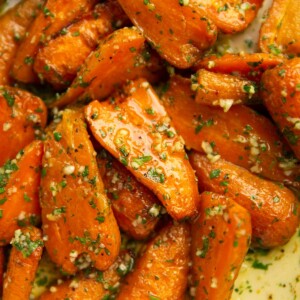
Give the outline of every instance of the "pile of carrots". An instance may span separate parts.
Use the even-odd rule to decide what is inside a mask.
[[[259,53],[214,54],[214,47],[219,33],[232,34],[245,30],[255,17],[264,0],[236,0],[234,5],[223,1],[179,0],[76,0],[23,0],[0,17],[0,294],[4,300],[29,299],[42,255],[47,256],[63,272],[58,284],[52,282],[39,299],[148,299],[153,300],[184,299],[229,300],[240,268],[250,247],[268,249],[286,244],[298,228],[300,210],[297,195],[300,185],[300,57],[300,25],[297,16],[300,6],[298,1],[274,0],[260,30]],[[128,238],[141,242],[141,247],[135,253],[121,241]],[[34,92],[50,86],[53,96],[43,100]]]

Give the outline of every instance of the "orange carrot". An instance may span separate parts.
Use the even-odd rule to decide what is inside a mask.
[[[4,252],[4,248],[2,247],[0,247],[0,297],[2,297],[3,287],[3,283],[4,269],[5,259]]]
[[[191,290],[196,300],[203,300],[207,299],[212,300],[230,300],[233,286],[235,280],[249,248],[251,237],[251,221],[249,212],[229,198],[214,193],[204,192],[201,196],[199,211],[199,218],[192,226],[192,245],[191,249],[193,266],[192,269],[194,286]]]
[[[138,180],[154,192],[172,217],[177,220],[193,216],[196,209],[195,202],[198,195],[194,172],[191,167],[184,149],[184,142],[171,125],[170,120],[154,91],[146,80],[141,79],[130,83],[125,87],[125,97],[120,96],[103,102],[94,101],[87,106],[85,111],[87,119],[93,134],[100,144],[119,160],[136,176]]]
[[[199,189],[227,195],[250,212],[253,229],[253,241],[254,245],[266,248],[270,248],[285,244],[295,232],[299,224],[299,205],[296,196],[288,189],[280,185],[270,181],[265,180],[252,174],[248,171],[227,161],[220,159],[213,164],[204,156],[194,151],[191,155],[191,162],[197,173]]]

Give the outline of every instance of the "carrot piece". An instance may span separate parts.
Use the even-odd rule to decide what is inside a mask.
[[[52,40],[43,48],[38,53],[34,62],[34,70],[40,77],[49,82],[57,89],[62,89],[67,87],[75,78],[77,72],[88,56],[96,47],[101,39],[111,33],[114,29],[115,24],[120,26],[129,22],[126,16],[116,1],[111,1],[106,4],[99,4],[95,6],[94,10],[90,12],[78,22],[65,29],[62,34]]]
[[[16,88],[5,86],[0,86],[0,138],[1,142],[0,153],[0,166],[2,166],[7,160],[15,157],[20,150],[33,141],[37,132],[46,125],[47,117],[47,110],[45,105],[41,99],[25,91]]]
[[[259,82],[264,71],[268,69],[272,68],[285,61],[283,57],[270,54],[262,53],[255,53],[253,54],[226,54],[220,57],[213,55],[207,57],[199,62],[195,69],[204,68],[210,71],[215,72],[229,74],[239,75],[255,82]]]
[[[4,252],[4,248],[2,247],[0,247],[0,297],[2,297],[3,287],[3,283],[4,269],[5,259]]]
[[[191,162],[197,173],[199,189],[227,195],[250,212],[253,229],[253,242],[259,247],[269,248],[285,244],[295,232],[299,223],[299,206],[296,196],[288,189],[273,182],[262,179],[252,174],[248,171],[227,161],[220,159],[216,163],[211,163],[206,157],[194,151],[191,156]]]
[[[91,299],[111,299],[110,296],[118,291],[120,279],[128,273],[132,269],[133,263],[132,257],[127,253],[123,252],[109,269],[103,272],[97,271],[92,269],[85,272],[85,274],[80,274],[71,280],[67,280],[56,286],[52,287],[51,291],[47,291],[41,295],[40,300],[53,300],[70,299],[74,300]]]
[[[190,80],[178,76],[174,76],[169,83],[168,88],[162,96],[162,100],[166,110],[173,122],[174,126],[178,132],[184,138],[187,147],[207,154],[212,160],[216,159],[220,156],[225,159],[233,163],[273,180],[283,182],[290,185],[299,186],[297,169],[292,159],[285,158],[285,153],[284,142],[278,134],[275,126],[265,117],[246,107],[241,105],[232,107],[226,114],[220,109],[198,104],[194,102],[195,93],[190,90]]]
[[[127,97],[113,98],[109,101],[102,102],[94,101],[87,106],[85,111],[87,119],[93,134],[100,144],[119,160],[136,176],[138,180],[155,193],[170,215],[177,220],[193,216],[196,210],[195,202],[198,196],[194,172],[190,165],[184,150],[184,142],[171,125],[170,120],[154,91],[146,80],[140,79],[134,82],[130,82],[126,87]]]
[[[136,239],[145,239],[152,233],[159,220],[162,209],[158,200],[153,193],[144,186],[138,182],[136,178],[119,162],[103,149],[99,153],[97,156],[97,161],[101,176],[108,196],[111,201],[114,214],[121,229],[128,234]]]
[[[262,87],[263,85],[262,94],[264,103],[275,122],[279,127],[284,136],[293,150],[298,159],[300,159],[300,80],[300,58],[297,58],[290,60],[286,63],[266,72],[263,76],[262,81]]]
[[[211,72],[204,69],[200,69],[196,74],[192,76],[192,90],[196,91],[196,97],[195,99],[197,103],[209,105],[214,106],[219,106],[223,108],[226,113],[232,105],[241,104],[252,104],[257,102],[257,89],[255,83],[248,80],[244,80],[236,76]]]
[[[157,0],[146,1],[124,0],[119,0],[119,2],[131,20],[145,35],[147,39],[158,51],[161,56],[173,65],[179,68],[189,68],[200,59],[204,51],[215,43],[217,35],[217,29],[214,23],[209,20],[206,14],[197,8],[190,5],[182,6],[178,0],[167,0],[163,1]]]
[[[271,53],[277,55],[283,53],[294,55],[300,55],[300,17],[299,19],[300,1],[280,0],[274,0],[270,9],[268,13],[265,21],[262,25],[260,32],[259,43],[260,48],[262,52]]]
[[[86,12],[90,10],[97,1],[95,0],[71,0],[65,1],[51,0],[47,0],[46,4],[31,25],[28,32],[20,45],[16,54],[12,68],[12,75],[16,80],[27,83],[34,83],[38,82],[38,78],[33,69],[33,65],[35,57],[41,44],[45,44],[51,36],[55,34],[72,22],[73,20],[82,16]]]
[[[182,223],[178,225],[169,225],[162,229],[154,239],[148,243],[146,250],[137,262],[136,266],[133,271],[126,277],[121,285],[119,294],[116,299],[122,300],[133,299],[145,300],[152,299],[176,300],[183,299],[185,291],[187,285],[188,265],[190,258],[190,230],[187,224]]]
[[[192,244],[191,249],[193,266],[192,268],[194,288],[192,289],[195,299],[226,300],[230,300],[234,282],[237,277],[240,268],[248,251],[251,239],[251,221],[249,212],[229,198],[214,193],[204,192],[201,196],[199,211],[199,217],[192,227],[191,231],[192,235]]]
[[[215,23],[218,28],[225,33],[234,33],[239,32],[245,30],[254,19],[256,17],[257,13],[263,2],[263,0],[251,0],[246,2],[243,0],[237,0],[228,2],[227,0],[219,1],[212,1],[192,0],[192,4],[200,9]]]
[[[7,161],[1,169],[0,176],[0,245],[4,245],[8,244],[14,235],[15,230],[16,230],[27,225],[37,225],[40,219],[39,191],[40,179],[40,170],[42,162],[43,148],[42,142],[38,141],[34,141],[17,155],[17,159],[13,160]]]
[[[105,39],[100,45],[97,50],[90,55],[81,69],[78,73],[76,78],[67,92],[60,97],[57,102],[54,102],[53,106],[63,106],[79,100],[94,99],[103,99],[109,96],[116,88],[121,86],[128,80],[137,78],[140,76],[144,76],[151,81],[157,80],[156,70],[147,68],[148,64],[153,65],[157,65],[145,44],[145,40],[141,33],[133,27],[131,28],[124,28],[116,31]]]
[[[26,0],[22,1],[2,16],[0,18],[0,28],[2,29],[0,33],[0,85],[10,84],[11,80],[9,74],[10,69],[13,63],[14,57],[18,47],[19,42],[23,39],[27,29],[33,20],[38,10],[38,6],[44,1],[34,0]]]
[[[104,190],[102,181],[99,175],[93,147],[90,142],[81,111],[68,110],[64,111],[62,119],[53,132],[49,131],[47,140],[45,142],[45,154],[43,158],[43,174],[41,182],[41,200],[43,229],[45,234],[48,238],[45,245],[51,259],[69,273],[73,274],[78,270],[93,265],[98,269],[105,270],[114,262],[119,252],[120,244],[120,233]]]
[[[43,249],[43,244],[41,232],[38,228],[32,227],[27,227],[25,228],[16,230],[15,235],[11,242],[13,246],[10,255],[6,274],[4,279],[3,294],[3,300],[18,300],[29,299],[38,264],[41,258]]]

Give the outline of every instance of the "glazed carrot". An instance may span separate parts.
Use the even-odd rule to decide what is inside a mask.
[[[40,219],[39,191],[40,179],[40,173],[43,151],[43,145],[41,141],[34,141],[17,155],[16,159],[7,161],[1,169],[0,176],[0,245],[4,245],[8,244],[14,235],[15,230],[16,230],[27,225],[37,225]]]
[[[0,86],[0,138],[1,142],[0,153],[0,167],[9,159],[13,159],[21,149],[34,140],[35,136],[41,133],[40,129],[45,126],[47,119],[47,110],[45,105],[41,99],[23,90],[6,86]]]
[[[24,37],[26,30],[33,20],[38,11],[38,7],[44,2],[37,0],[26,0],[22,1],[2,16],[0,18],[0,29],[1,27],[0,36],[0,85],[5,85],[11,83],[11,80],[9,75],[9,71],[13,63],[13,60],[18,47],[19,43]]]
[[[137,299],[142,300],[154,299],[175,300],[183,299],[187,283],[188,267],[188,263],[190,259],[190,237],[189,226],[183,223],[178,225],[169,225],[162,229],[154,239],[148,243],[146,250],[137,262],[133,272],[126,276],[121,286],[120,291],[116,299],[123,300]]]
[[[196,74],[192,76],[192,90],[196,91],[196,102],[202,104],[214,106],[221,106],[226,113],[232,105],[241,104],[252,104],[258,101],[258,98],[256,85],[251,81],[242,79],[236,76],[225,74],[211,72],[204,69],[200,69]]]
[[[103,99],[107,97],[118,87],[122,86],[127,80],[136,78],[140,76],[145,76],[148,80],[153,81],[158,78],[155,70],[147,69],[148,64],[153,65],[154,64],[151,54],[145,44],[145,40],[141,33],[135,27],[130,28],[124,28],[116,31],[102,41],[97,50],[91,54],[85,62],[71,86],[53,105],[60,107],[78,101],[78,99],[84,100],[91,99]]]
[[[116,1],[96,5],[94,9],[78,22],[63,30],[61,34],[56,38],[50,40],[48,44],[40,50],[35,59],[34,64],[34,71],[42,78],[53,85],[57,89],[62,89],[67,87],[75,78],[77,72],[88,56],[96,47],[101,39],[108,35],[114,30],[116,25],[120,26],[128,23],[128,19]]]
[[[268,69],[272,68],[285,61],[283,57],[270,54],[262,53],[255,53],[253,54],[226,54],[220,57],[214,55],[208,56],[197,64],[196,70],[200,68],[204,68],[210,71],[219,73],[239,75],[253,81],[259,82],[264,71]]]
[[[114,214],[121,229],[128,234],[136,239],[145,239],[152,233],[159,220],[162,210],[158,200],[153,193],[144,186],[138,182],[136,178],[119,162],[103,149],[97,154],[97,161],[101,176],[108,196],[111,201]]]
[[[199,217],[196,222],[192,225],[192,244],[191,248],[192,258],[193,284],[195,285],[191,290],[195,300],[230,300],[234,282],[246,255],[251,241],[251,221],[249,212],[229,198],[214,193],[204,192],[201,196],[199,211]]]
[[[279,184],[262,179],[252,174],[248,171],[227,161],[220,159],[216,162],[212,164],[204,155],[194,152],[191,155],[191,162],[197,173],[199,189],[211,191],[217,193],[224,194],[230,197],[240,205],[250,211],[253,230],[253,244],[265,248],[270,248],[285,244],[295,232],[299,223],[299,205],[296,196],[288,189]]]
[[[121,253],[120,256],[110,268],[103,272],[97,271],[92,269],[84,274],[78,275],[74,278],[70,280],[67,280],[60,284],[51,288],[50,291],[44,293],[39,299],[42,300],[57,300],[66,299],[79,300],[86,299],[84,300],[101,299],[111,299],[110,296],[118,291],[120,279],[128,273],[132,268],[133,264],[133,260],[129,254]]]
[[[263,0],[251,0],[246,2],[242,0],[237,0],[229,2],[225,0],[221,1],[213,1],[191,0],[192,4],[202,10],[216,25],[220,30],[226,33],[234,33],[239,32],[245,30],[254,19],[256,17],[258,9],[262,6]]]
[[[2,297],[3,287],[3,281],[4,269],[5,259],[4,252],[4,248],[2,247],[0,247],[0,297]]]
[[[300,3],[299,1],[281,0],[274,0],[270,9],[266,17],[265,21],[262,25],[260,32],[259,45],[262,52],[271,53],[277,55],[284,53],[292,55],[300,55],[300,21],[299,17]]]
[[[15,235],[11,242],[12,246],[13,246],[10,255],[7,270],[4,280],[3,293],[3,300],[20,300],[29,299],[38,264],[42,256],[43,244],[41,232],[40,230],[34,227],[27,227],[25,228],[16,230]]]
[[[127,167],[138,180],[155,193],[170,215],[177,220],[193,216],[196,209],[195,202],[198,196],[194,172],[189,163],[184,148],[184,142],[171,125],[170,120],[164,108],[160,103],[158,98],[148,82],[142,78],[134,82],[130,82],[125,88],[128,96],[113,98],[101,103],[97,101],[92,102],[86,107],[85,114],[93,134],[100,144]]]
[[[198,104],[194,102],[195,93],[190,90],[190,80],[178,76],[174,76],[169,83],[165,92],[162,96],[162,100],[166,110],[173,122],[174,126],[178,132],[184,139],[187,147],[191,148],[206,154],[212,161],[221,157],[235,164],[245,168],[264,177],[291,185],[299,186],[297,179],[298,174],[297,167],[294,159],[285,158],[285,149],[283,146],[284,142],[278,134],[276,128],[266,117],[259,115],[254,111],[242,105],[234,106],[226,114],[220,109]]]
[[[40,12],[30,27],[18,50],[14,59],[14,63],[12,67],[12,76],[18,81],[29,83],[34,83],[38,82],[38,76],[34,73],[33,68],[34,59],[41,44],[45,44],[52,36],[71,23],[74,19],[79,18],[86,12],[90,10],[96,2],[96,0],[70,0],[66,1],[51,0],[47,0],[46,4],[42,8]]]
[[[43,230],[47,238],[45,246],[51,259],[69,273],[73,274],[78,270],[91,266],[101,270],[107,269],[115,260],[119,253],[120,243],[120,233],[104,190],[102,181],[99,175],[93,147],[90,141],[81,111],[68,110],[64,111],[62,119],[53,132],[49,131],[45,146],[45,154],[43,158],[43,167],[41,185],[41,199]]]
[[[275,122],[279,127],[298,159],[300,159],[300,80],[300,58],[297,58],[290,60],[286,63],[266,72],[263,76],[262,81],[262,87],[263,85],[262,94],[264,103]]]
[[[179,68],[188,68],[197,62],[201,57],[204,51],[215,43],[217,35],[217,29],[213,22],[209,19],[205,13],[190,5],[182,5],[180,1],[176,0],[166,0],[162,1],[158,0],[145,1],[141,0],[119,0],[119,2],[131,20],[145,35],[147,39],[157,50],[161,56],[173,65]]]

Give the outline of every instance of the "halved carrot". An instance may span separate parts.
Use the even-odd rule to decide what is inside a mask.
[[[192,4],[202,10],[216,25],[220,30],[226,33],[234,33],[239,32],[245,30],[254,19],[256,17],[257,13],[263,2],[263,0],[250,0],[246,1],[242,0],[235,0],[229,2],[225,0],[221,1],[217,0],[212,1],[192,0]]]
[[[192,245],[191,249],[193,266],[192,269],[194,286],[191,290],[196,299],[203,300],[207,299],[212,300],[230,300],[234,282],[238,275],[241,266],[248,251],[251,239],[251,221],[249,212],[229,198],[214,193],[204,192],[201,196],[199,208],[199,217],[196,222],[192,224]]]
[[[3,281],[4,269],[5,259],[4,252],[4,248],[2,247],[0,247],[0,297],[2,297],[3,287]]]
[[[282,0],[274,0],[270,9],[267,14],[265,22],[262,24],[260,32],[259,44],[260,48],[263,52],[270,53],[277,55],[284,53],[291,55],[300,55],[300,17],[299,19],[300,1]]]
[[[286,63],[266,72],[263,76],[262,81],[262,87],[263,85],[262,94],[264,103],[278,127],[285,137],[298,159],[300,159],[300,58],[295,58],[286,62]]]
[[[47,238],[45,245],[51,259],[69,273],[73,273],[89,266],[94,266],[98,269],[105,270],[114,262],[119,253],[120,243],[120,236],[119,229],[104,191],[103,184],[98,172],[97,162],[94,156],[94,149],[89,139],[82,112],[68,109],[64,111],[62,119],[53,132],[49,131],[45,146],[45,154],[43,158],[43,165],[41,185],[41,199],[43,230]]]
[[[66,0],[62,1],[54,0],[47,0],[45,6],[42,7],[41,10],[30,27],[18,50],[14,59],[14,63],[12,67],[12,76],[18,81],[28,83],[34,83],[38,82],[38,76],[34,73],[33,68],[34,59],[41,44],[47,43],[52,36],[68,25],[77,18],[81,17],[86,12],[90,10],[97,1],[95,0]]]
[[[219,106],[223,108],[226,113],[232,105],[241,104],[252,104],[258,101],[257,88],[255,83],[251,81],[243,79],[237,76],[225,74],[211,72],[204,69],[200,69],[195,75],[192,75],[192,90],[196,91],[196,102],[202,104],[214,106]]]
[[[39,7],[44,1],[34,0],[26,0],[22,1],[0,17],[0,29],[1,27],[0,36],[0,85],[5,85],[11,83],[11,80],[9,74],[10,69],[13,63],[13,60],[18,47],[19,43],[24,37],[25,34],[28,27],[34,19],[34,16],[37,14]]]
[[[27,225],[37,225],[40,220],[39,189],[40,181],[40,174],[43,152],[43,143],[40,141],[34,141],[17,155],[16,159],[7,161],[1,169],[0,176],[0,245],[5,245],[9,243],[13,236],[15,231],[16,230]]]
[[[93,134],[100,144],[119,160],[136,176],[138,180],[154,192],[172,217],[177,220],[193,216],[196,210],[196,202],[198,195],[194,172],[191,167],[184,149],[184,142],[171,125],[170,120],[164,108],[160,103],[158,98],[148,82],[142,78],[134,82],[130,82],[125,88],[125,97],[114,97],[104,102],[93,101],[86,107],[85,114]]]
[[[145,239],[152,233],[159,220],[162,209],[158,200],[152,192],[140,183],[137,180],[118,160],[110,156],[108,152],[103,149],[98,152],[97,161],[101,176],[108,196],[111,201],[114,214],[121,229],[128,234],[136,239]]]
[[[119,2],[131,20],[145,35],[147,39],[155,48],[163,58],[173,65],[179,68],[188,68],[197,62],[201,57],[204,51],[215,43],[217,35],[217,30],[215,25],[207,16],[204,12],[191,5],[181,5],[182,1],[174,0],[166,0],[162,1],[158,0],[145,1],[141,0],[119,0]]]
[[[216,159],[220,156],[229,161],[261,175],[267,178],[277,181],[284,182],[290,185],[299,186],[298,177],[299,173],[293,159],[285,157],[285,148],[284,142],[281,137],[277,134],[277,129],[266,117],[259,115],[253,110],[247,107],[241,105],[232,107],[226,114],[220,109],[198,104],[194,100],[196,94],[190,90],[190,80],[178,76],[174,76],[169,83],[165,92],[162,96],[162,100],[166,110],[171,118],[175,127],[178,132],[184,139],[187,147],[207,154],[212,160]]]
[[[6,274],[4,279],[3,294],[3,300],[20,300],[29,299],[38,264],[41,258],[43,249],[43,244],[41,231],[37,228],[33,227],[27,227],[25,228],[16,230],[15,235],[11,242],[13,246],[10,255]]]
[[[253,229],[253,239],[254,245],[266,248],[269,248],[285,244],[295,232],[299,224],[299,204],[295,195],[288,189],[280,185],[270,181],[265,180],[252,174],[245,169],[235,165],[222,159],[212,163],[204,156],[198,153],[193,152],[190,157],[198,178],[199,189],[213,192],[223,194],[230,197],[240,205],[247,209],[250,212]]]
[[[127,17],[116,1],[111,1],[104,4],[97,4],[94,9],[76,23],[67,28],[57,37],[49,41],[47,45],[39,51],[34,62],[34,70],[40,77],[49,82],[57,89],[62,89],[67,87],[75,79],[76,74],[87,57],[96,47],[100,40],[112,32],[115,26],[124,26],[128,21]]]
[[[145,251],[139,259],[133,271],[124,280],[121,285],[120,292],[116,299],[123,300],[137,299],[142,300],[154,299],[175,300],[183,299],[187,283],[188,269],[188,265],[190,258],[190,228],[186,223],[175,225],[170,224],[163,228],[153,240],[149,242]]]
[[[156,71],[161,71],[158,65],[157,60],[151,53],[145,44],[145,40],[140,31],[133,27],[131,28],[124,28],[116,31],[102,41],[97,50],[92,53],[85,62],[71,86],[57,101],[53,103],[53,106],[63,106],[79,100],[96,99],[103,99],[107,97],[118,87],[122,86],[127,80],[137,78],[144,75],[149,81],[154,81],[161,76]]]
[[[0,153],[0,167],[8,160],[14,158],[20,150],[26,146],[32,141],[34,140],[35,136],[41,134],[41,129],[46,125],[47,117],[47,110],[45,105],[41,99],[23,90],[7,86],[0,86],[0,138],[1,142]]]

